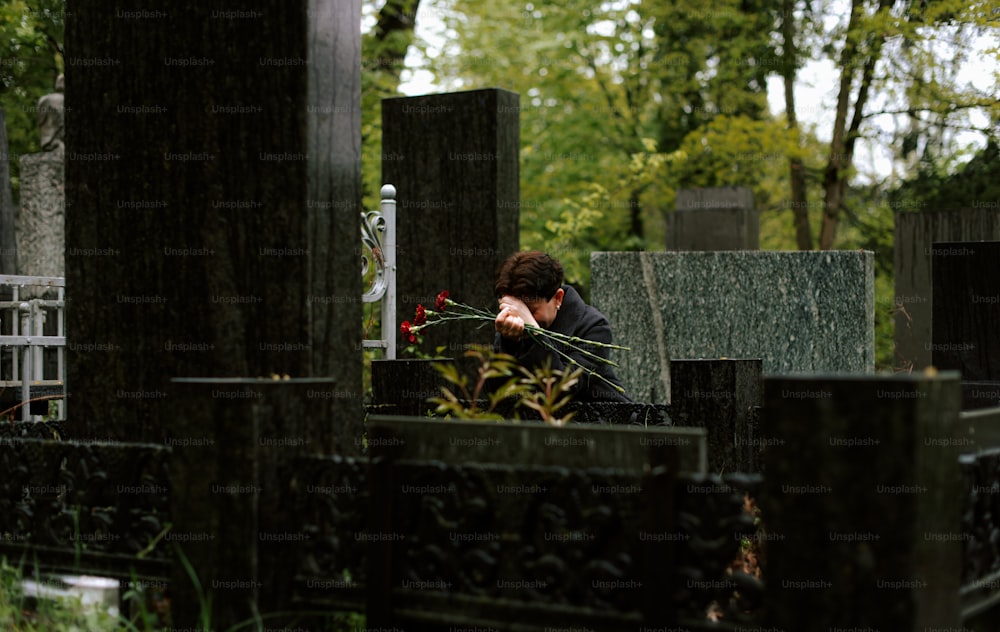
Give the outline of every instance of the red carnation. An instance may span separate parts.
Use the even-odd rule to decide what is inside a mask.
[[[423,304],[418,304],[416,308],[416,313],[413,325],[418,326],[423,325],[427,322],[426,309],[421,305]]]
[[[403,321],[400,326],[400,330],[405,339],[411,344],[417,344],[417,337],[411,330],[411,323],[408,321]]]
[[[449,296],[449,293],[446,289],[437,295],[435,307],[438,312],[444,312],[447,306],[447,300]]]

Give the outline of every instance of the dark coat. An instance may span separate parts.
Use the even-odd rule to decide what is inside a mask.
[[[593,307],[586,304],[575,289],[570,286],[562,286],[565,293],[559,312],[548,330],[605,344],[612,343],[611,327],[606,317]],[[564,370],[570,361],[526,336],[519,341],[510,340],[496,333],[494,346],[495,350],[512,355],[524,366],[534,369],[544,365],[549,357],[553,369]],[[575,401],[597,401],[630,402],[629,398],[601,379],[586,372],[581,376],[573,395]],[[621,386],[612,366],[589,357],[579,351],[558,343],[553,344],[588,371],[593,371],[617,386]],[[576,344],[588,352],[606,359],[610,353],[608,348]]]

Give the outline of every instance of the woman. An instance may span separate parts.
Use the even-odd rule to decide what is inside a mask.
[[[588,357],[588,353],[608,359],[608,347],[580,344],[578,349],[552,341],[561,354],[530,338],[525,332],[525,325],[532,325],[555,332],[604,344],[612,344],[610,323],[599,311],[585,303],[574,288],[563,284],[563,269],[560,263],[546,253],[531,251],[516,253],[502,263],[496,274],[495,293],[499,301],[500,311],[495,320],[496,338],[494,348],[517,358],[522,365],[532,369],[542,366],[548,361],[553,369],[564,370],[577,364],[585,369],[574,392],[576,401],[602,401],[629,402],[611,365]]]

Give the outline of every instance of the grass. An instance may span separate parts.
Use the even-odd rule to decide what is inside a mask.
[[[109,613],[102,609],[88,604],[83,604],[79,597],[54,600],[37,598],[31,595],[25,595],[22,586],[23,577],[21,569],[10,566],[5,558],[0,561],[0,629],[30,632],[85,632],[122,629],[122,619]],[[35,578],[40,584],[42,579]]]
[[[22,569],[10,565],[6,558],[0,558],[0,630],[22,632],[107,632],[123,630],[131,632],[143,632],[169,629],[157,614],[146,607],[146,594],[132,588],[124,594],[123,602],[136,604],[137,615],[131,620],[122,615],[114,615],[93,604],[84,604],[79,597],[52,599],[41,599],[25,594],[22,584],[24,577]],[[343,612],[312,612],[308,613],[290,613],[305,617],[315,617],[323,621],[320,632],[357,632],[365,630],[364,614]],[[274,614],[247,621],[231,628],[229,632],[243,631],[252,632],[267,628],[267,620],[280,615]],[[213,630],[209,605],[211,597],[201,594],[201,629]],[[39,584],[43,579],[35,577]]]

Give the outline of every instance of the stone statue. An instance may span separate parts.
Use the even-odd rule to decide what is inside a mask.
[[[55,88],[56,92],[41,97],[38,102],[38,121],[40,129],[42,150],[47,152],[62,149],[64,145],[64,75],[60,74],[56,79]]]

